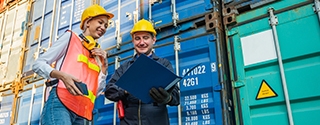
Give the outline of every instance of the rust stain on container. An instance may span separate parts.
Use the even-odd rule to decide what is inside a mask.
[[[0,0],[0,12],[2,12],[6,6],[5,5],[4,0]]]
[[[39,38],[40,33],[40,29],[41,29],[39,25],[37,26],[36,27],[35,31],[34,40],[40,39]]]

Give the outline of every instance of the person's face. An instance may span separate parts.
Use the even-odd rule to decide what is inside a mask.
[[[152,33],[142,31],[140,32],[136,32],[133,34],[132,35],[132,41],[134,45],[134,47],[136,51],[138,54],[142,54],[151,55],[152,50],[153,46],[154,45],[156,40],[155,35],[154,37],[150,34]]]
[[[108,26],[108,20],[107,16],[101,15],[102,16],[97,16],[88,21],[85,25],[87,29],[86,28],[85,34],[88,35],[92,36],[94,39],[98,39],[99,38],[105,33]]]

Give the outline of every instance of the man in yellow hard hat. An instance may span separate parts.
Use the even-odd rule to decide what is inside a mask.
[[[48,99],[45,104],[41,116],[41,125],[83,125],[85,120],[92,120],[92,111],[94,106],[94,102],[96,97],[105,85],[105,81],[108,65],[106,52],[102,50],[96,40],[101,37],[105,33],[108,26],[108,22],[114,15],[108,12],[102,7],[98,5],[92,5],[84,10],[81,18],[80,29],[82,29],[82,33],[78,34],[72,31],[68,30],[56,41],[53,44],[48,51],[40,56],[33,65],[33,71],[39,75],[47,79],[46,86],[52,87]],[[49,65],[56,61],[55,68]]]
[[[167,91],[162,88],[152,88],[149,92],[154,102],[149,104],[142,103],[142,101],[132,95],[124,90],[120,88],[115,84],[117,81],[123,74],[126,70],[136,59],[136,58],[142,54],[144,54],[166,67],[173,72],[173,68],[171,64],[167,59],[158,57],[152,50],[154,45],[156,41],[156,32],[152,25],[149,21],[142,19],[135,24],[131,31],[132,42],[137,53],[132,59],[128,61],[123,63],[115,72],[108,83],[106,87],[105,95],[109,100],[116,101],[120,101],[123,103],[124,111],[124,117],[120,120],[120,124],[123,125],[169,125],[169,119],[168,114],[167,105],[176,106],[180,104],[180,95],[178,86],[176,85],[171,88]],[[153,75],[158,75],[157,73]]]

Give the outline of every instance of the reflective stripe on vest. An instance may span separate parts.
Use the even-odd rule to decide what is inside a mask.
[[[77,36],[76,34],[72,33],[71,38],[69,44],[67,48],[67,52],[61,66],[60,71],[64,72],[73,76],[79,79],[87,85],[89,94],[84,96],[75,96],[70,93],[66,88],[62,80],[59,80],[57,90],[57,94],[62,103],[70,110],[79,116],[87,119],[88,120],[92,120],[92,111],[94,106],[94,102],[96,97],[98,84],[98,77],[100,69],[97,63],[94,58],[90,58],[90,52],[82,46],[81,40]]]
[[[81,54],[77,56],[79,57],[78,58],[77,61],[82,62],[87,64],[89,68],[98,72],[100,71],[100,70],[99,66],[88,61],[88,59],[85,55]]]

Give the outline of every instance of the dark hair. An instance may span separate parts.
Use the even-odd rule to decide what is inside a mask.
[[[149,32],[152,38],[156,37],[155,36],[153,33]]]

